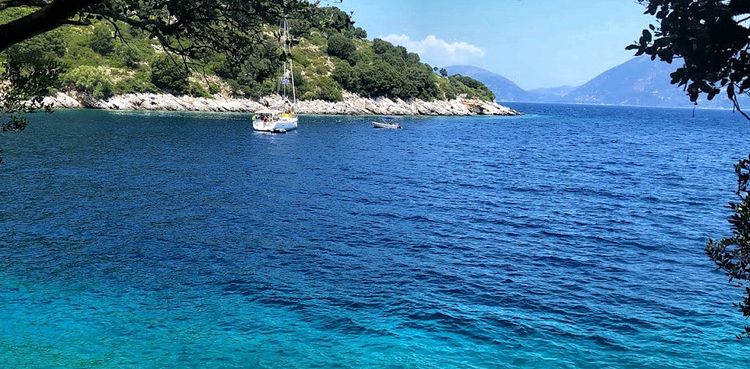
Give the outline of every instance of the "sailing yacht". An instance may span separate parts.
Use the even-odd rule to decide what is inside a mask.
[[[284,18],[281,23],[281,34],[280,38],[283,46],[283,50],[284,58],[282,66],[282,72],[279,84],[279,92],[283,99],[285,104],[281,109],[275,110],[258,111],[252,118],[253,126],[254,130],[259,131],[281,133],[296,129],[298,125],[298,118],[295,111],[297,103],[292,60],[291,55],[291,40],[287,18]],[[291,102],[289,96],[291,92]]]

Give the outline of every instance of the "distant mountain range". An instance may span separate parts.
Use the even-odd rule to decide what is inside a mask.
[[[562,86],[558,87],[546,88],[541,88],[535,89],[528,91],[536,100],[540,100],[557,101],[561,99],[568,94],[577,88],[576,86]]]
[[[575,103],[582,104],[654,106],[661,107],[688,107],[692,106],[685,92],[680,88],[670,84],[670,75],[678,66],[652,60],[647,57],[638,57],[613,68],[601,74],[590,81],[578,87],[566,86],[538,89],[528,91],[524,90],[510,80],[498,74],[480,68],[469,66],[455,66],[445,67],[450,74],[462,74],[476,79],[486,84],[496,95],[498,101],[515,102]],[[731,103],[721,94],[712,101],[699,100],[699,107],[715,107],[731,108]]]

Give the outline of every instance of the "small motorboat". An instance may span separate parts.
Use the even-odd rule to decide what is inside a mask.
[[[395,129],[400,129],[402,128],[399,123],[396,122],[392,119],[383,119],[379,121],[373,121],[372,123],[374,128]]]

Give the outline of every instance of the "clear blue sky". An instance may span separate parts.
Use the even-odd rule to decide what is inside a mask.
[[[340,2],[329,0],[323,4],[335,5],[347,11],[352,11],[357,24],[367,30],[370,38],[383,37],[395,43],[399,43],[421,54],[424,60],[434,66],[445,66],[449,64],[467,64],[479,66],[504,75],[526,89],[582,84],[604,71],[631,58],[632,54],[623,48],[636,39],[652,19],[643,14],[644,8],[634,0],[346,0]]]

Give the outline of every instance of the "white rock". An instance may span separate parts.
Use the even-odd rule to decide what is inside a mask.
[[[153,110],[219,112],[251,112],[271,108],[282,108],[286,101],[279,95],[266,96],[256,100],[252,99],[230,98],[217,94],[210,98],[198,98],[187,96],[176,96],[169,94],[159,94],[137,93],[114,96],[106,100],[96,99],[77,93],[58,93],[54,96],[47,97],[44,101],[58,108],[90,108],[116,110]],[[345,91],[343,94],[344,100],[340,102],[331,102],[316,100],[299,102],[298,111],[302,114],[380,115],[518,115],[521,113],[496,103],[462,97],[445,101],[426,101],[418,99],[406,101],[401,99],[377,98],[366,98]]]

